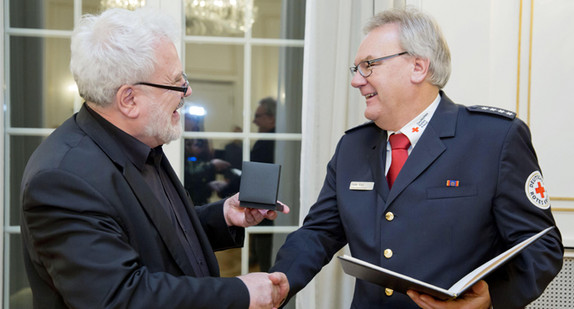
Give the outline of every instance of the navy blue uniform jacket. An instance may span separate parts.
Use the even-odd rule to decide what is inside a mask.
[[[441,92],[442,99],[436,111],[398,176],[390,191],[385,178],[386,132],[372,123],[349,130],[340,140],[335,153],[328,165],[326,179],[317,201],[311,208],[301,228],[290,235],[278,253],[276,264],[271,270],[286,272],[291,287],[290,296],[304,287],[338,250],[348,243],[352,256],[447,289],[469,272],[509,247],[555,223],[550,210],[535,206],[526,196],[525,183],[531,173],[540,170],[528,128],[522,121],[511,116],[498,115],[472,110],[464,106],[455,104]],[[494,308],[517,308],[525,306],[540,294],[561,268],[563,253],[560,234],[555,228],[551,233],[539,240],[503,268],[487,278]],[[357,279],[352,308],[418,308],[406,295],[397,293],[387,296],[384,288]],[[365,191],[350,190],[351,181],[374,182],[374,189]],[[459,186],[446,186],[447,179],[459,181]],[[393,253],[388,259],[384,254],[387,248]]]
[[[24,173],[22,185],[22,232],[25,262],[36,308],[248,308],[249,294],[245,285],[237,278],[216,278],[220,274],[213,250],[243,245],[244,229],[230,230],[225,223],[222,202],[206,206],[194,207],[166,158],[161,163],[168,173],[185,205],[202,247],[211,277],[196,278],[191,263],[175,233],[175,226],[135,166],[120,149],[116,140],[105,131],[83,106],[78,114],[66,121],[43,142],[31,157]]]

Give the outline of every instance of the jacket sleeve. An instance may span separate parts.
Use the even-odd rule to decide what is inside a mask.
[[[243,247],[245,235],[245,229],[240,227],[231,226],[230,228],[225,221],[223,207],[225,199],[207,205],[195,207],[201,222],[202,226],[208,237],[213,250],[218,251],[233,248],[238,248]]]
[[[247,308],[249,303],[249,294],[244,284],[237,278],[226,278],[178,276],[165,272],[153,272],[142,261],[137,251],[130,242],[130,237],[109,198],[85,180],[66,171],[58,170],[50,170],[37,173],[23,187],[23,211],[22,234],[26,251],[30,258],[27,271],[33,273],[59,294],[66,306],[74,308]]]
[[[529,128],[521,121],[516,118],[507,135],[501,153],[496,195],[493,200],[492,208],[499,233],[503,242],[502,246],[507,248],[542,230],[547,227],[555,225],[546,191],[541,193],[536,200],[528,188],[528,182],[533,180],[533,175],[540,175],[536,185],[542,188],[543,182],[536,155],[532,145]],[[533,244],[500,270],[487,279],[494,308],[522,308],[538,297],[560,270],[562,266],[564,252],[559,231],[555,229]]]

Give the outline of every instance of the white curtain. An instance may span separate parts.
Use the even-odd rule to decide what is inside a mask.
[[[337,142],[346,130],[367,121],[363,115],[365,106],[364,99],[360,97],[360,92],[350,86],[351,76],[348,68],[353,64],[356,50],[363,37],[362,28],[367,18],[373,15],[373,0],[315,0],[307,1],[303,82],[302,141],[301,160],[301,203],[300,222],[301,224],[310,207],[316,200],[324,180],[327,164],[334,152]],[[297,296],[297,308],[311,309],[334,308],[350,308],[354,283],[354,279],[344,274],[338,262],[334,258]]]

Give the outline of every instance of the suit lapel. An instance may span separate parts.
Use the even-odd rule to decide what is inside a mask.
[[[402,192],[439,157],[446,149],[446,147],[441,139],[448,137],[453,137],[455,133],[458,114],[458,107],[441,91],[441,101],[430,122],[405,163],[394,183],[387,200],[387,207],[391,204],[398,195]]]
[[[381,129],[380,131],[379,137],[369,151],[368,156],[368,161],[370,165],[372,173],[373,178],[375,183],[375,189],[382,200],[386,202],[389,192],[389,188],[386,180],[385,173],[386,151],[386,146],[387,132]]]
[[[195,274],[195,273],[187,255],[182,248],[183,245],[175,235],[177,235],[176,228],[163,208],[159,204],[159,202],[137,169],[131,164],[125,165],[124,175],[126,180],[132,189],[136,197],[152,222],[158,231],[160,236],[176,262],[185,274]]]
[[[446,148],[440,139],[432,129],[430,125],[425,130],[419,141],[408,158],[395,181],[392,188],[389,193],[387,204],[389,204],[411,183],[444,152]]]

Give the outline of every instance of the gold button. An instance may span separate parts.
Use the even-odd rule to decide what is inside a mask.
[[[392,289],[386,288],[385,290],[385,294],[388,296],[392,296],[394,291]]]
[[[387,258],[391,258],[393,255],[393,253],[391,249],[385,249],[384,252],[384,256]]]
[[[388,221],[392,221],[394,218],[394,214],[391,212],[387,212],[385,215],[386,220]]]

